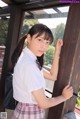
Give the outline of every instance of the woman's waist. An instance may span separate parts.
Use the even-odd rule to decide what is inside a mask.
[[[44,109],[40,108],[38,104],[26,103],[18,102],[17,106],[20,108],[24,108],[32,110],[41,111],[39,112],[44,111]]]

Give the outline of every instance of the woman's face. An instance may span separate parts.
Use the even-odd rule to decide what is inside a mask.
[[[45,39],[44,38],[44,34],[41,35],[37,37],[36,38],[37,34],[32,36],[32,38],[28,33],[27,37],[28,47],[34,54],[34,55],[38,56],[42,56],[48,48],[50,44],[50,41]]]

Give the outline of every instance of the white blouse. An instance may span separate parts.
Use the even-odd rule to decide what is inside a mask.
[[[13,95],[14,99],[15,99],[20,102],[24,103],[28,103],[37,104],[37,103],[35,99],[32,94],[32,90],[33,91],[43,88],[45,91],[45,80],[42,73],[39,69],[36,63],[36,59],[37,59],[35,55],[27,48],[25,47],[22,52],[19,58],[17,63],[16,64],[14,69],[13,80]]]

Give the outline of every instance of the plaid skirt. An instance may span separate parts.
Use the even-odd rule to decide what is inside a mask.
[[[12,119],[44,119],[45,117],[45,113],[44,109],[42,109],[38,106],[35,104],[22,103],[18,103],[16,109],[14,111]]]

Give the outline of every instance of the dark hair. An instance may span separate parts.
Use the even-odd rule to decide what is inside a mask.
[[[54,42],[53,41],[53,36],[51,31],[46,25],[40,24],[36,24],[29,30],[28,35],[29,33],[31,37],[36,34],[37,34],[36,38],[37,37],[43,34],[44,32],[44,39],[49,40],[50,40],[50,43]]]
[[[49,40],[51,44],[53,41],[53,36],[51,31],[46,25],[40,24],[34,24],[36,25],[32,26],[28,33],[28,35],[29,33],[31,37],[36,34],[37,34],[36,38],[37,37],[43,34],[44,32],[44,39]],[[12,55],[11,59],[12,63],[12,67],[14,68],[14,66],[17,61],[17,60],[21,53],[23,48],[25,39],[26,39],[27,35],[26,35],[22,37],[19,42]],[[40,63],[41,67],[43,66],[43,56],[45,55],[40,56],[42,57],[37,57],[37,58]]]

